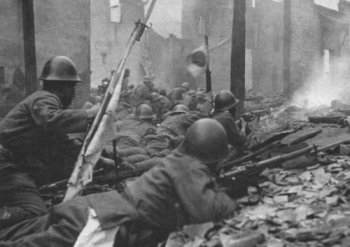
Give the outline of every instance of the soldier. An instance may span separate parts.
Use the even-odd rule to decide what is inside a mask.
[[[156,122],[159,123],[163,120],[163,116],[169,111],[170,104],[169,100],[165,97],[155,92],[152,92],[150,96],[150,101],[149,99],[150,105],[151,107],[156,116]]]
[[[177,104],[172,111],[164,115],[164,119],[157,127],[156,131],[156,135],[146,137],[142,144],[151,156],[164,157],[167,155],[177,147],[183,139],[184,136],[188,128],[197,120],[203,117],[201,113],[195,112],[190,112],[188,107],[181,104]]]
[[[207,96],[204,92],[198,91],[196,94],[196,100],[197,104],[196,106],[196,110],[202,113],[206,116],[209,116],[211,111],[212,111],[212,105],[211,100],[207,98]]]
[[[183,99],[182,104],[186,105],[191,111],[194,111],[196,108],[197,103],[196,98],[196,92],[193,90],[189,90],[189,91],[183,94]]]
[[[150,98],[150,94],[154,91],[154,85],[150,76],[145,76],[143,80],[143,83],[139,85],[135,88],[134,95],[133,95],[135,99],[136,104],[140,104],[143,103]]]
[[[43,82],[43,90],[36,92],[29,96],[12,109],[0,123],[0,229],[19,221],[47,213],[45,205],[39,194],[37,187],[45,183],[65,178],[71,173],[76,158],[81,147],[67,137],[67,133],[85,132],[89,122],[97,113],[99,106],[95,105],[86,110],[74,110],[68,109],[75,95],[75,85],[81,81],[78,75],[75,65],[68,57],[56,56],[46,62],[40,78]]]
[[[116,136],[117,146],[120,149],[125,149],[131,147],[137,147],[142,139],[147,135],[155,133],[155,125],[152,123],[155,117],[154,113],[152,109],[149,105],[145,104],[141,104],[136,107],[135,111],[134,118],[128,119],[123,120],[117,129],[118,133]]]
[[[188,82],[184,82],[180,87],[173,88],[169,93],[167,96],[168,98],[172,103],[172,107],[173,107],[178,104],[183,104],[184,94],[190,90],[190,85]]]
[[[159,94],[162,96],[166,96],[167,94],[166,89],[162,88],[159,89]]]
[[[223,189],[216,183],[212,172],[217,162],[224,158],[228,151],[226,133],[222,126],[216,121],[209,119],[202,119],[193,124],[189,129],[183,142],[179,148],[169,155],[161,160],[159,164],[134,181],[129,183],[124,191],[120,194],[114,192],[100,193],[74,199],[53,208],[53,217],[47,216],[20,224],[4,233],[0,237],[8,242],[0,242],[0,246],[81,246],[156,246],[160,242],[166,240],[169,233],[185,225],[212,221],[216,222],[232,216],[238,207],[235,201],[225,194]]]
[[[242,121],[241,128],[238,127],[234,118],[229,111],[229,110],[237,105],[239,101],[230,91],[226,90],[221,90],[215,97],[214,102],[215,106],[214,107],[214,111],[211,115],[211,119],[212,118],[218,121],[222,124],[225,129],[227,133],[228,143],[234,147],[239,155],[243,151],[245,147],[246,137],[246,123],[242,118],[241,121]]]
[[[187,82],[183,82],[181,86],[182,90],[183,88],[184,93],[188,92],[190,89],[190,84]]]
[[[185,105],[181,104],[179,104],[174,107],[173,111],[170,112],[166,114],[165,120],[158,126],[156,131],[158,135],[167,135],[175,137],[181,136],[185,135],[186,132],[189,127],[196,121],[202,117],[201,113],[195,112],[190,112],[189,108]]]

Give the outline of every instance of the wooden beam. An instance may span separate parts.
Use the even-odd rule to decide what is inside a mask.
[[[286,0],[288,1],[284,1],[284,32],[283,59],[283,92],[285,96],[289,97],[291,93],[291,82],[290,78],[291,58],[291,2],[293,1]]]
[[[23,29],[24,51],[25,74],[26,90],[26,94],[28,95],[32,93],[37,90],[37,74],[36,57],[35,34],[34,15],[33,0],[22,0],[22,11]]]
[[[231,113],[238,119],[244,112],[245,88],[245,37],[246,23],[245,19],[246,9],[246,0],[234,0],[233,16],[232,35],[232,40],[231,63],[231,84],[230,88],[232,93],[240,100],[239,104],[235,107]]]

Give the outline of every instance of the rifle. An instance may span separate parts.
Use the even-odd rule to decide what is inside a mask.
[[[112,172],[107,173],[102,169],[97,170],[93,172],[93,178],[92,183],[102,184],[101,183],[107,184],[111,183],[116,184],[127,179],[140,176],[145,172],[149,170],[153,167],[159,163],[155,159],[151,159],[145,161],[138,164],[135,164],[133,168],[126,169],[120,166],[116,166],[115,172],[111,171]],[[39,189],[40,194],[47,194],[56,193],[67,188],[68,179],[63,179],[65,180],[60,180],[52,183],[41,186]]]
[[[207,52],[207,60],[206,77],[206,89],[207,93],[208,93],[212,91],[212,87],[211,72],[209,65],[209,52],[208,48],[209,46],[208,35],[205,35],[205,45]]]
[[[220,174],[219,178],[223,179],[226,178],[230,178],[234,180],[241,176],[246,176],[259,175],[264,169],[275,165],[282,162],[290,160],[299,156],[306,155],[304,154],[316,155],[321,152],[334,148],[342,144],[350,141],[350,140],[343,140],[327,145],[319,149],[316,145],[311,146],[286,154],[280,155],[264,160],[257,162],[258,163],[249,164],[237,167],[230,171],[225,173]]]
[[[227,172],[219,174],[217,178],[217,182],[227,189],[226,193],[235,198],[239,198],[247,194],[247,187],[252,186],[259,188],[259,180],[261,172],[266,168],[276,167],[277,165],[281,166],[281,163],[285,161],[291,160],[299,156],[308,154],[317,156],[319,152],[334,148],[345,142],[350,142],[350,138],[349,140],[345,140],[336,142],[326,146],[319,148],[315,145],[304,148],[287,154],[281,155],[276,156],[256,163],[243,165],[235,168]]]
[[[251,151],[256,151],[279,140],[281,140],[285,137],[291,134],[296,132],[305,126],[303,125],[300,126],[296,128],[279,132],[272,135],[272,136],[260,143],[258,143],[250,148]]]
[[[305,126],[301,126],[290,130],[283,131],[276,133],[272,136],[261,143],[259,143],[251,147],[250,150],[253,152],[251,153],[234,160],[229,160],[230,154],[228,156],[221,164],[219,164],[217,169],[220,171],[225,170],[227,170],[237,165],[241,164],[250,160],[269,149],[270,147],[287,136],[299,130],[299,129],[304,127]]]
[[[320,123],[331,124],[335,124],[346,125],[345,120],[346,120],[346,116],[309,116],[308,119],[310,123],[314,123],[318,124]]]
[[[230,161],[231,160],[225,160],[221,163],[219,164],[217,169],[220,171],[225,170],[227,170],[238,165],[248,161],[252,159],[258,155],[268,150],[271,146],[271,145],[275,143],[276,142],[273,142],[265,147],[241,157]]]

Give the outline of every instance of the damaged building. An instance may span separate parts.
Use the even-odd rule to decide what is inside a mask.
[[[301,86],[307,80],[315,66],[322,70],[325,58],[331,62],[336,58],[343,57],[348,59],[350,46],[348,37],[350,12],[350,4],[346,1],[339,1],[339,11],[317,5],[311,0],[285,1],[263,0],[248,0],[247,4],[246,17],[246,87],[267,92],[283,92],[289,94]],[[201,42],[204,30],[209,35],[211,51],[210,56],[214,89],[229,88],[230,78],[231,31],[233,1],[228,0],[222,1],[207,1],[205,5],[199,0],[183,1],[183,37],[197,43]]]
[[[65,55],[69,56],[74,60],[78,67],[79,73],[84,82],[78,86],[77,93],[83,96],[76,99],[75,106],[81,106],[84,101],[88,98],[90,87],[90,8],[88,2],[84,0],[72,1],[63,5],[57,1],[37,1],[5,0],[0,2],[0,24],[2,32],[0,40],[0,102],[1,108],[0,115],[2,116],[17,103],[39,87],[39,83],[36,79],[40,75],[44,62],[54,55]]]
[[[348,58],[350,46],[348,35],[348,21],[350,17],[350,4],[346,1],[339,1],[339,10],[330,9],[316,4],[311,0],[304,1],[250,0],[246,2],[246,90],[252,89],[266,92],[283,93],[289,95],[304,84],[309,79],[311,71],[317,69],[324,71],[325,64],[332,64],[335,58]],[[182,38],[171,34],[167,38],[160,35],[151,27],[147,29],[143,39],[133,52],[128,65],[131,69],[131,81],[136,84],[140,83],[144,75],[153,75],[156,85],[169,89],[180,84],[184,81],[189,81],[193,87],[204,87],[205,77],[193,78],[188,74],[185,64],[186,58],[193,50],[203,44],[205,34],[209,35],[209,48],[210,66],[212,73],[213,89],[229,88],[230,82],[231,56],[231,42],[233,10],[233,1],[229,0],[212,1],[194,0],[187,0],[182,2]],[[92,1],[92,39],[92,76],[94,84],[98,84],[113,68],[122,55],[121,47],[125,47],[128,35],[133,30],[135,21],[141,18],[144,14],[145,3],[141,1]],[[332,74],[336,74],[337,66],[332,66]]]
[[[124,0],[116,1],[109,1],[91,0],[91,62],[92,72],[91,76],[93,86],[97,87],[105,77],[110,76],[110,72],[115,69],[119,61],[122,57],[129,38],[132,32],[135,28],[135,22],[144,18],[144,13],[147,3],[141,0],[128,1]],[[146,29],[141,41],[136,45],[128,60],[127,66],[130,70],[130,82],[134,84],[140,84],[145,75],[153,77],[155,84],[166,89],[173,88],[176,84],[188,79],[184,63],[185,58],[191,51],[188,41],[182,39],[172,34],[165,38],[156,32],[151,25]]]
[[[130,246],[235,247],[239,246],[308,247],[350,246],[350,104],[348,87],[350,56],[349,31],[350,1],[339,0],[334,10],[329,3],[321,6],[321,0],[92,0],[61,1],[5,0],[0,3],[0,25],[4,31],[0,41],[0,246]],[[53,56],[45,65],[40,79],[42,64]]]
[[[284,1],[263,0],[259,1],[249,0],[247,4],[246,17],[246,88],[260,91],[290,94],[309,80],[310,72],[317,68],[321,71],[330,71],[334,75],[339,74],[336,66],[331,63],[340,58],[348,58],[350,51],[348,35],[350,12],[349,1],[339,1],[339,11],[316,5],[312,0]],[[110,77],[110,73],[117,65],[123,54],[128,38],[135,26],[135,22],[143,17],[146,3],[140,0],[128,1],[92,1],[73,2],[67,5],[67,11],[57,8],[55,1],[40,2],[34,0],[33,5],[35,35],[36,65],[32,68],[28,67],[27,72],[31,76],[39,74],[44,60],[54,54],[71,54],[72,59],[77,63],[84,81],[89,85],[90,77],[93,87],[97,87],[105,77]],[[171,36],[163,37],[151,26],[147,29],[143,38],[133,51],[127,65],[131,69],[130,82],[138,85],[146,74],[154,77],[155,84],[166,89],[179,85],[184,81],[189,81],[193,87],[204,87],[204,76],[195,79],[187,73],[185,61],[191,51],[202,44],[206,33],[209,37],[209,45],[210,67],[212,72],[213,90],[230,87],[231,45],[233,1],[229,0],[211,1],[187,0],[182,2],[182,37]],[[37,82],[25,82],[25,58],[31,48],[23,43],[23,24],[23,13],[21,1],[1,1],[1,8],[3,29],[6,33],[1,40],[2,60],[0,68],[1,99],[3,103],[2,111],[7,112],[6,104],[12,105],[36,88]],[[83,86],[79,89],[85,95],[76,105],[80,105],[87,98],[89,86]],[[75,25],[66,25],[73,20]],[[53,30],[52,25],[57,25]]]

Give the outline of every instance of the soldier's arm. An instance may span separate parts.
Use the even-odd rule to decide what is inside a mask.
[[[175,184],[180,201],[186,211],[190,217],[191,223],[202,223],[210,221],[219,221],[226,218],[231,217],[238,208],[237,204],[226,194],[219,188],[211,176],[203,169],[191,169],[184,172],[176,179]]]
[[[60,103],[59,99],[54,96],[45,96],[36,100],[33,104],[31,108],[31,114],[33,119],[37,125],[43,128],[47,131],[51,133],[68,133],[83,132],[86,130],[89,118],[88,110],[78,110],[62,109]]]

